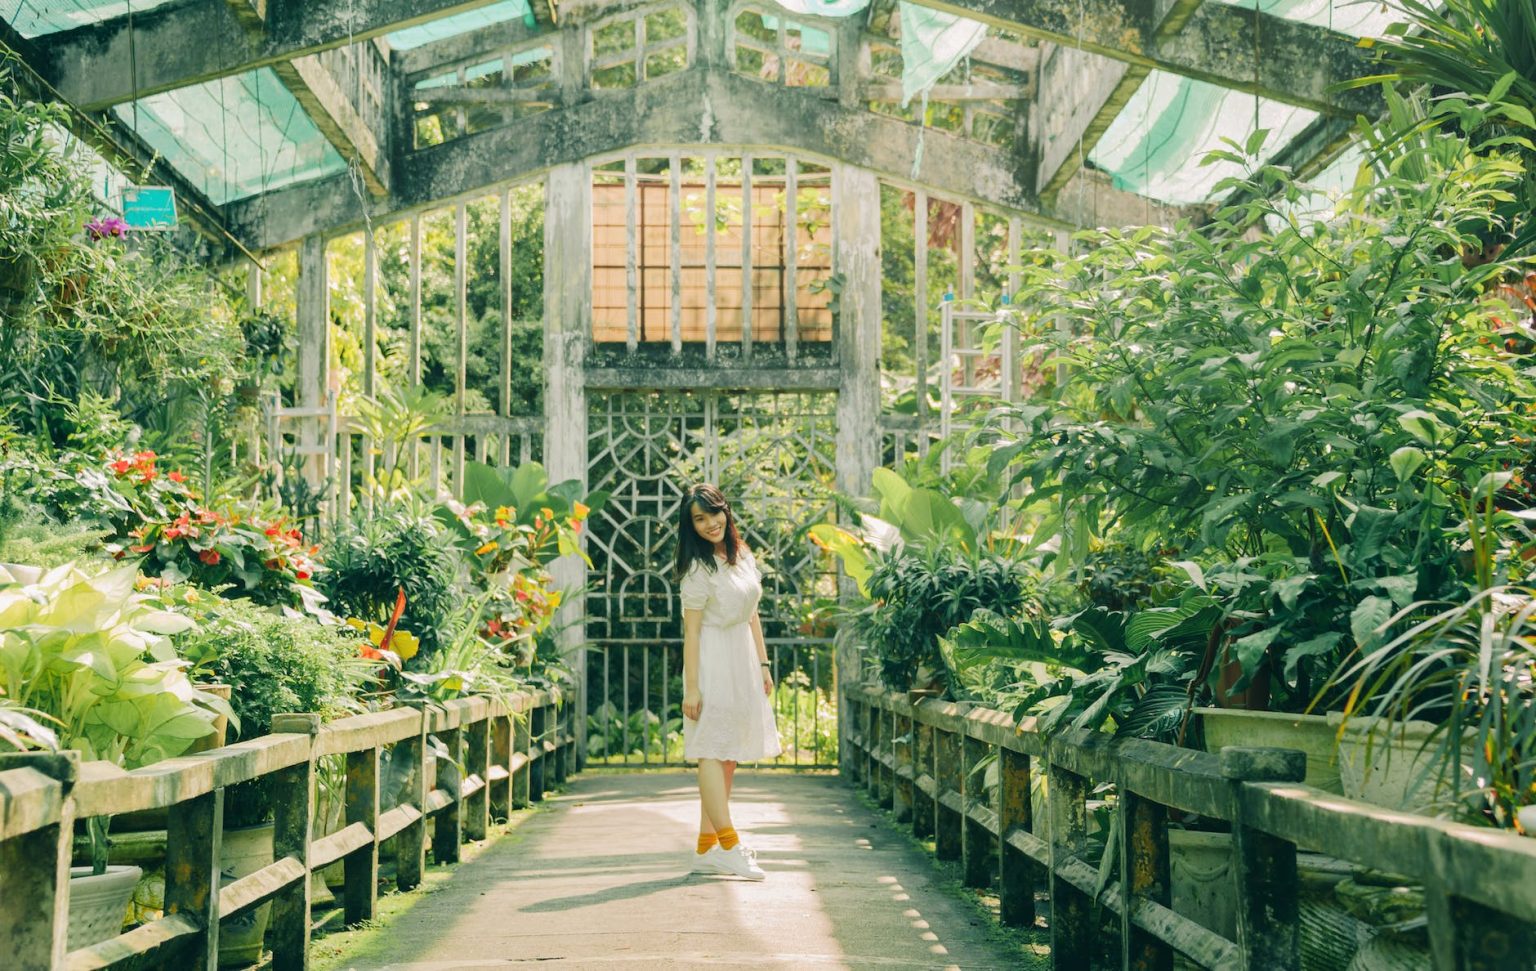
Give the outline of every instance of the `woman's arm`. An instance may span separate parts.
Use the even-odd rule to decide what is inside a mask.
[[[768,656],[760,619],[758,614],[755,610],[749,622],[755,643],[765,694],[771,695],[773,685],[772,668]]]
[[[702,609],[683,609],[684,627],[684,698],[682,704],[683,717],[697,721],[702,707],[702,698],[699,687],[699,669],[700,641],[703,613]]]

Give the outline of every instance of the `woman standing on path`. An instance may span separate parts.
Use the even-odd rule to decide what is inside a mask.
[[[781,749],[768,697],[774,685],[757,607],[761,594],[761,576],[754,559],[740,539],[733,512],[722,493],[712,484],[697,484],[688,490],[680,507],[676,570],[680,579],[684,626],[684,760],[697,760],[701,810],[699,842],[693,863],[693,872],[721,872],[761,881],[766,875],[756,864],[754,852],[739,841],[730,816],[729,799],[736,763],[776,757]]]

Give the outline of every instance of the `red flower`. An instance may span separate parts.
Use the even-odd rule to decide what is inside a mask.
[[[298,569],[295,574],[296,578],[300,581],[310,579],[311,574],[308,570]]]
[[[123,475],[127,473],[132,466],[128,460],[124,459],[120,459],[109,464],[109,468],[115,473],[119,475]]]
[[[280,535],[281,531],[278,526],[272,525],[274,526],[268,526],[264,531],[265,535],[269,537],[276,537]]]
[[[139,545],[130,547],[132,552],[141,554],[149,552],[154,548],[152,544],[148,544],[144,545]]]
[[[205,564],[210,566],[219,564],[221,557],[219,553],[213,549],[209,549],[200,552],[198,555],[200,560]]]
[[[178,483],[182,483],[185,481],[185,477],[180,471],[172,471],[168,473],[168,478],[173,482]]]

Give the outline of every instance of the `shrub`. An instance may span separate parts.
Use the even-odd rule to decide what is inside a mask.
[[[398,626],[418,636],[422,650],[411,662],[412,669],[423,669],[430,656],[452,637],[461,563],[450,540],[433,519],[403,511],[376,515],[336,534],[322,550],[327,569],[320,579],[321,590],[331,599],[330,608],[339,614],[382,624],[389,620],[399,592],[403,590],[407,601]]]
[[[200,629],[178,639],[178,649],[186,656],[212,656],[211,673],[218,681],[232,685],[231,706],[240,720],[236,741],[269,735],[275,714],[291,712],[315,712],[328,719],[362,710],[358,695],[372,667],[358,657],[358,639],[345,629],[330,628],[308,617],[287,615],[243,600],[218,601],[206,615]],[[265,787],[257,782],[234,787],[226,804],[225,821],[231,827],[254,825],[269,819],[272,805]]]

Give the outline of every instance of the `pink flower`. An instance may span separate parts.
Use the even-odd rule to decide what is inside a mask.
[[[92,240],[100,240],[107,237],[118,238],[126,237],[129,226],[121,217],[112,216],[110,217],[99,217],[88,222],[85,228]]]

